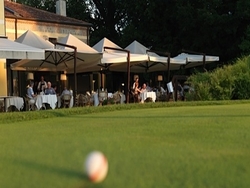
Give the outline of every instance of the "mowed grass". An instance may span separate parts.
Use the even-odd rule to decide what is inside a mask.
[[[120,188],[131,187],[168,187],[175,188],[192,187],[196,188],[209,187],[217,188],[226,187],[235,187],[246,188],[250,187],[250,104],[235,104],[233,105],[209,106],[177,107],[129,110],[81,115],[4,124],[0,125],[0,187],[7,188],[19,187],[54,188],[60,187],[64,188],[97,187],[115,187]],[[107,178],[99,184],[91,184],[84,174],[83,165],[86,155],[93,150],[100,150],[106,155],[109,163],[109,170]]]

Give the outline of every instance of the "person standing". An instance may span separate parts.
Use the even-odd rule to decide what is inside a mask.
[[[135,83],[134,81],[132,89],[135,90],[137,84],[138,87],[139,85],[139,78],[137,76],[135,79]]]
[[[43,76],[41,76],[41,79],[39,83],[38,84],[37,88],[38,92],[44,92],[47,87],[47,85],[46,81],[45,81]]]

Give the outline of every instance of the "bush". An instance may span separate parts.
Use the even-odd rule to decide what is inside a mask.
[[[250,99],[250,59],[249,57],[245,57],[243,58],[238,60],[237,62],[238,63],[234,65],[234,74],[236,74],[235,85],[235,89],[233,93],[233,99]]]
[[[210,87],[213,101],[214,100],[229,100],[231,99],[233,94],[235,77],[233,73],[232,66],[233,65],[228,65],[217,69],[210,74],[211,80],[211,85]]]
[[[188,81],[194,89],[194,93],[189,93],[187,99],[200,100],[219,100],[242,99],[250,99],[250,57],[249,56],[238,59],[233,65],[229,65],[218,68],[211,72],[199,73],[194,74],[189,77]]]
[[[208,100],[212,100],[212,96],[210,92],[210,76],[208,72],[204,72],[206,73],[197,73],[189,77],[188,81],[190,84],[191,82],[190,87],[193,88],[193,92],[191,89],[188,95],[187,93],[187,100],[191,100],[189,99],[196,100],[204,100],[202,101]]]

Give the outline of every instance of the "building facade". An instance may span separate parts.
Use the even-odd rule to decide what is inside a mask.
[[[13,40],[17,39],[18,37],[28,30],[30,30],[39,36],[43,38],[52,42],[55,42],[66,36],[68,33],[72,34],[84,42],[88,44],[89,40],[89,31],[91,24],[83,21],[72,18],[66,17],[66,4],[65,0],[57,0],[56,5],[57,14],[38,9],[28,6],[10,1],[4,0],[0,0],[0,35],[6,36],[8,39]],[[27,72],[19,71],[10,71],[10,64],[13,63],[13,60],[6,60],[8,61],[2,59],[0,65],[0,82],[1,86],[0,95],[23,95],[25,92],[25,86],[27,79]],[[48,72],[35,72],[35,79],[38,80],[41,75],[53,82],[57,84],[59,83],[58,73]],[[90,85],[90,77],[85,81]],[[3,11],[5,15],[1,15]]]

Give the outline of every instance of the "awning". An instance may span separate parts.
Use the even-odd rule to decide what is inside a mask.
[[[42,49],[35,48],[30,46],[21,44],[17,42],[12,41],[6,38],[0,38],[0,58],[5,59],[44,59],[45,57],[45,51]]]

